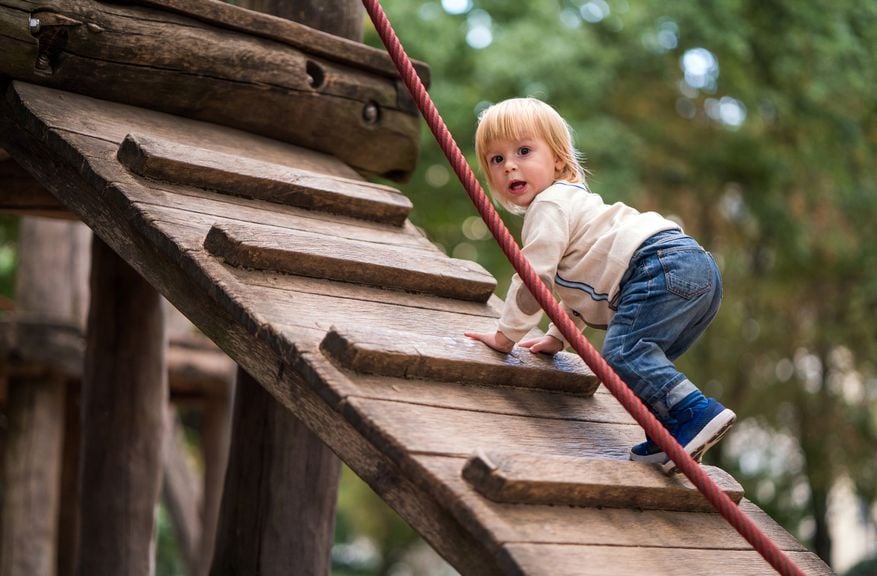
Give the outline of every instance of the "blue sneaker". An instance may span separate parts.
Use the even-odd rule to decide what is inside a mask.
[[[716,400],[709,398],[690,407],[672,412],[673,420],[668,426],[668,431],[696,461],[700,462],[705,452],[720,441],[735,422],[736,416],[734,412],[726,408]],[[630,453],[631,460],[661,465],[662,469],[669,474],[679,472],[678,466],[648,437],[646,441],[633,447]]]

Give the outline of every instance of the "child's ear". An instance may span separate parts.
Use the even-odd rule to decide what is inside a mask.
[[[555,163],[555,176],[559,176],[562,172],[563,167],[563,163],[561,160],[556,158]]]

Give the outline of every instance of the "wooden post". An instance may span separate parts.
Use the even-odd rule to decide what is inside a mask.
[[[217,534],[224,482],[229,456],[232,421],[230,395],[217,395],[205,398],[203,405],[201,430],[201,451],[204,463],[204,483],[201,514],[202,521],[198,571],[193,576],[208,576],[214,553],[214,546]],[[230,392],[234,384],[230,381],[228,388]]]
[[[164,317],[158,293],[102,241],[95,237],[92,252],[91,297],[82,399],[83,406],[81,496],[81,530],[78,567],[80,576],[150,576],[153,564],[155,519],[154,514],[161,478],[161,453],[164,411],[167,400]]]
[[[3,576],[32,575],[55,575],[57,554],[56,539],[58,535],[65,419],[65,376],[55,370],[48,369],[26,376],[13,376],[9,381],[8,428],[3,473],[2,561],[0,571]],[[80,283],[86,264],[83,253],[89,231],[81,224],[24,217],[20,223],[19,260],[16,282],[17,304],[16,315],[53,323],[78,323],[82,315]]]
[[[210,575],[258,574],[266,576],[286,574],[329,575],[331,567],[330,555],[334,537],[335,510],[341,462],[322,441],[290,413],[280,406],[249,374],[239,368],[236,388],[231,447],[213,565]],[[363,10],[359,0],[350,0],[285,2],[281,0],[252,0],[247,7],[296,20],[307,25],[358,41],[362,39]]]
[[[223,576],[254,574],[273,576],[296,574],[313,576],[328,575],[331,567],[330,554],[334,528],[334,515],[340,466],[337,457],[297,419],[284,409],[245,370],[239,369],[236,387],[233,435],[212,575]]]

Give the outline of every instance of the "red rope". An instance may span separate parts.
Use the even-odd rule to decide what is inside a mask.
[[[717,510],[779,573],[788,576],[803,576],[804,572],[757,527],[712,480],[623,382],[557,304],[551,293],[535,272],[500,218],[465,159],[433,103],[387,18],[378,0],[363,0],[366,9],[391,57],[441,148],[480,214],[522,280],[558,329],[603,383],[653,440],[670,458]]]

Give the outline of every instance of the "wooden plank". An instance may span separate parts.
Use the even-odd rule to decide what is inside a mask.
[[[772,567],[754,550],[736,550],[692,549],[673,547],[653,547],[646,541],[640,546],[579,546],[547,544],[514,543],[506,545],[505,573],[510,575],[531,576],[641,576],[645,574],[656,576],[761,576],[776,574]],[[786,553],[808,576],[830,576],[835,573],[817,556],[810,552],[795,551]]]
[[[428,380],[411,380],[358,374],[347,371],[335,370],[344,378],[328,382],[341,399],[351,396],[432,406],[512,415],[621,424],[635,424],[634,420],[612,396],[601,387],[590,398],[577,393],[550,391],[537,388],[513,388],[505,386],[466,384]]]
[[[498,353],[476,342],[409,332],[389,331],[377,328],[361,329],[345,327],[335,327],[327,333],[320,348],[343,367],[358,372],[400,378],[414,378],[477,384],[502,384],[507,386],[530,387],[577,392],[585,396],[592,395],[599,383],[595,376],[578,356],[562,352],[551,357],[533,353],[517,347],[511,354]]]
[[[475,262],[444,257],[430,257],[422,252],[413,253],[391,246],[335,238],[327,239],[322,235],[293,231],[279,231],[262,227],[226,224],[217,224],[212,227],[204,242],[205,248],[213,255],[221,258],[230,265],[371,285],[391,289],[425,293],[444,297],[486,302],[497,285],[492,276]]]
[[[630,446],[641,440],[642,433],[638,426],[517,416],[410,404],[398,402],[360,398],[348,398],[342,409],[349,420],[382,449],[403,459],[410,453],[457,456],[467,458],[481,449],[511,449],[551,455],[628,460]]]
[[[706,512],[713,512],[714,508],[698,490],[683,476],[668,476],[653,466],[636,462],[598,459],[547,456],[538,454],[495,451],[483,451],[470,458],[463,470],[463,476],[478,492],[494,501],[507,503],[613,507]],[[703,466],[704,470],[736,504],[743,498],[743,488],[728,474],[717,467]]]
[[[494,502],[477,493],[461,476],[466,459],[419,454],[415,456],[416,470],[411,470],[444,501],[451,507],[452,513],[480,539],[488,543],[499,556],[501,546],[511,543],[529,543],[592,546],[636,547],[645,546],[655,549],[663,547],[713,549],[719,556],[729,550],[748,550],[752,548],[719,514],[639,509],[506,504]],[[739,504],[741,509],[781,550],[803,552],[808,551],[763,511],[745,498]],[[505,573],[514,573],[505,566]]]
[[[65,131],[60,131],[65,140],[77,146],[88,146],[87,167],[94,176],[125,185],[125,190],[132,202],[149,206],[150,210],[168,214],[168,221],[177,221],[191,225],[195,224],[204,226],[203,236],[214,222],[247,222],[306,231],[325,235],[401,246],[443,255],[416,227],[406,221],[400,229],[373,222],[224,194],[204,189],[141,178],[121,168],[116,158],[117,147],[111,143],[97,140],[93,137]],[[237,162],[246,163],[249,159],[241,148],[238,155],[209,151],[238,158]],[[338,176],[325,176],[337,180],[363,184],[364,181]]]
[[[118,158],[121,163],[138,175],[155,179],[212,189],[229,194],[337,214],[399,226],[404,223],[412,206],[409,199],[393,188],[367,182],[324,175],[268,162],[242,159],[238,156],[130,133],[119,147]]]
[[[33,9],[22,10],[9,0],[0,3],[0,73],[10,77],[74,91],[78,93],[234,127],[332,154],[360,171],[405,180],[414,168],[419,147],[419,118],[396,79],[329,60],[271,40],[223,29],[163,10],[115,6],[108,10],[105,4],[91,0],[55,0],[51,2],[26,2]],[[27,28],[28,14],[37,11],[45,24],[32,37]],[[43,60],[38,60],[36,42],[43,36]],[[52,26],[50,22],[66,19],[67,26]],[[45,53],[45,46],[52,45],[52,54]],[[34,66],[35,61],[45,62],[41,69]]]

